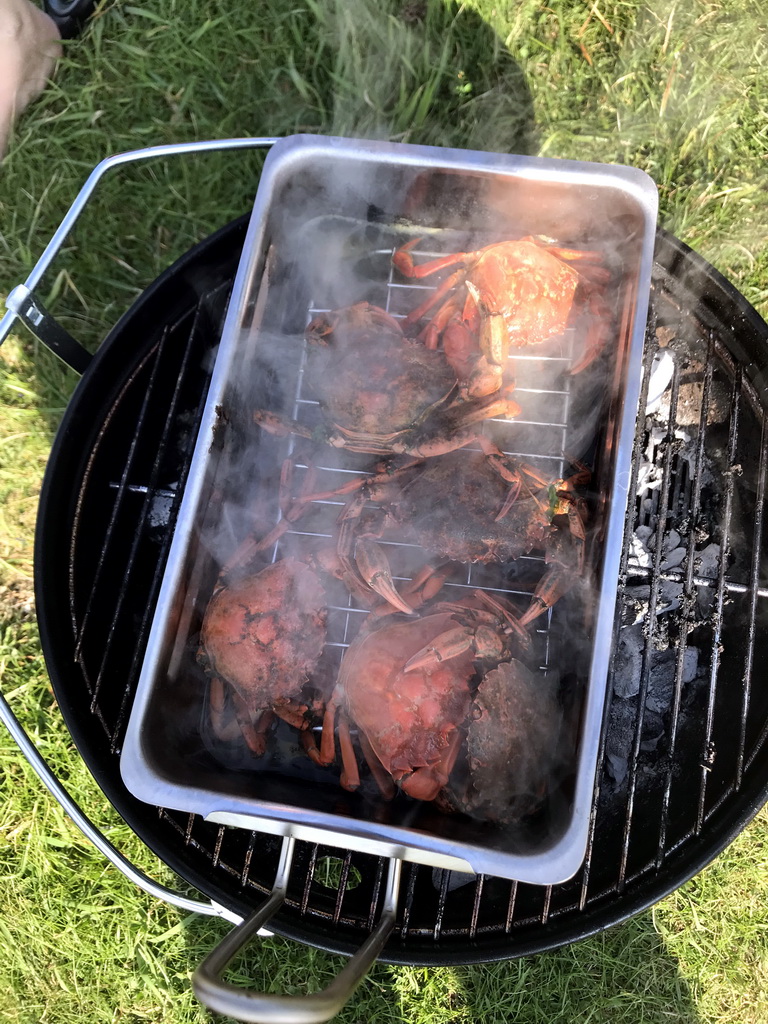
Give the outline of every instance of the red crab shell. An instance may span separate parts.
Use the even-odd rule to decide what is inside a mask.
[[[456,657],[416,671],[404,672],[404,666],[411,657],[455,624],[452,612],[442,612],[407,621],[389,624],[359,638],[349,647],[342,664],[337,689],[341,696],[341,703],[350,719],[364,735],[384,769],[410,793],[422,799],[431,799],[447,779],[442,777],[441,763],[456,744],[458,727],[465,721],[470,701],[469,681],[474,673],[473,652],[468,651]]]
[[[494,518],[504,506],[510,487],[492,468],[487,458],[480,452],[463,451],[448,454],[414,470],[413,478],[397,500],[390,507],[390,513],[404,535],[442,557],[464,562],[506,562],[535,549],[545,549],[554,530],[547,506],[538,496],[520,495],[500,520]],[[450,500],[436,500],[436,496],[449,494]]]
[[[307,708],[302,699],[302,689],[319,658],[326,638],[325,594],[317,574],[302,561],[289,557],[218,590],[212,597],[205,614],[201,635],[203,657],[211,674],[219,676],[235,689],[252,718],[268,708],[300,728],[306,727],[302,720]]]

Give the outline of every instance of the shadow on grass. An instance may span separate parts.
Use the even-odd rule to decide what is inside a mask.
[[[647,912],[598,936],[545,954],[484,965],[444,967],[403,967],[377,963],[337,1019],[342,1024],[367,1021],[435,1024],[442,1021],[460,1024],[587,1024],[669,1024],[697,1024],[700,1020],[690,989],[680,974],[676,960],[668,953]],[[347,961],[276,937],[258,940],[236,963],[227,980],[261,991],[295,995],[309,993],[326,987]],[[198,918],[188,921],[185,930],[191,972],[228,928],[221,922]]]

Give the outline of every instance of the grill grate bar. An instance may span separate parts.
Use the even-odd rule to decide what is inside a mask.
[[[693,621],[696,596],[695,587],[700,585],[694,571],[695,559],[696,534],[701,502],[701,484],[704,466],[704,452],[707,420],[709,415],[713,373],[712,355],[714,346],[712,332],[709,333],[707,359],[703,383],[697,442],[694,457],[694,469],[692,489],[692,502],[687,543],[686,569],[680,617],[683,624]],[[679,634],[675,671],[673,699],[669,729],[669,761],[665,774],[656,862],[657,867],[661,867],[667,854],[667,832],[669,824],[669,813],[682,693],[685,655],[688,643],[688,630],[682,627]]]
[[[409,872],[402,914],[401,935],[404,940],[408,936],[410,921],[413,910],[415,892],[416,888],[416,880],[419,869],[419,865],[415,863],[411,863]]]
[[[750,577],[750,597],[749,601],[747,647],[745,654],[744,669],[741,682],[743,691],[739,735],[739,742],[736,766],[735,787],[740,790],[743,776],[746,747],[746,731],[750,702],[752,673],[754,656],[758,599],[760,592],[758,582],[761,564],[764,509],[766,486],[766,477],[768,473],[768,422],[764,411],[761,420],[761,441],[755,507],[755,520],[753,540],[753,550]]]
[[[376,857],[376,868],[374,881],[368,916],[366,926],[369,933],[374,929],[377,919],[377,914],[384,878],[385,867],[388,867],[388,859],[383,857]]]
[[[75,650],[75,660],[81,660],[84,637],[93,612],[96,593],[104,573],[107,551],[114,537],[119,512],[122,507],[122,499],[139,447],[139,437],[141,425],[148,415],[159,371],[160,357],[171,331],[170,326],[165,326],[157,345],[151,354],[155,356],[150,373],[150,379],[143,398],[136,430],[132,438],[109,519],[105,536],[94,573],[91,588],[76,637]],[[95,686],[96,692],[92,694],[91,711],[97,706],[98,686]]]
[[[438,895],[438,903],[435,920],[433,935],[436,942],[440,939],[446,907],[449,888],[450,872],[446,870],[442,870],[440,874],[440,885]]]
[[[664,445],[662,480],[656,531],[657,540],[653,555],[654,578],[652,579],[648,604],[648,631],[643,651],[636,723],[629,768],[628,791],[618,877],[618,892],[623,891],[626,879],[631,830],[633,823],[638,771],[646,702],[650,681],[653,640],[657,622],[657,607],[662,583],[658,575],[663,557],[662,536],[666,530],[669,512],[669,498],[671,483],[671,472],[674,450],[674,419],[676,415],[680,383],[680,370],[675,362],[671,386],[670,409]]]
[[[480,905],[484,885],[485,875],[479,873],[476,877],[474,897],[469,927],[469,937],[471,941],[477,936]]]
[[[217,831],[214,849],[212,859],[212,867],[216,868],[220,862],[221,849],[225,833],[225,825],[220,825]]]
[[[723,579],[723,587],[728,594],[741,595],[754,593],[757,598],[768,598],[768,587],[754,587],[748,583],[743,583],[733,580]],[[662,581],[687,583],[688,573],[675,568],[660,571],[658,575]],[[719,586],[719,579],[700,575],[694,572],[691,578],[692,587],[714,589]],[[630,559],[627,564],[632,576],[650,578],[654,576],[652,568],[640,564]]]
[[[507,934],[511,931],[515,915],[518,887],[519,882],[512,880],[510,887],[510,894],[507,907],[504,929]]]
[[[159,444],[153,461],[141,511],[133,530],[132,541],[121,582],[114,605],[111,621],[103,648],[101,661],[95,682],[93,702],[98,698],[118,624],[132,580],[132,573],[148,518],[163,456],[175,419],[184,376],[188,363],[194,332],[194,326],[185,347],[185,352],[169,405]],[[174,332],[175,325],[163,334],[145,399],[148,406],[153,393],[157,370],[161,362],[167,342]],[[146,418],[143,414],[138,421],[133,444],[137,445]],[[119,721],[110,740],[114,746],[119,726]],[[116,503],[116,515],[121,498],[119,488]],[[138,645],[134,661],[138,657]],[[127,693],[123,703],[127,702]]]
[[[318,854],[318,844],[312,844],[311,847],[308,867],[305,874],[304,883],[300,906],[300,911],[302,915],[306,914],[309,902],[311,889],[315,873]]]
[[[249,877],[250,867],[256,845],[258,833],[255,830],[250,833],[246,852],[243,861],[242,871],[240,877],[240,882],[241,886],[247,885],[249,881]]]
[[[550,916],[553,887],[552,885],[546,885],[544,893],[544,901],[540,918],[540,923],[545,926]]]
[[[645,418],[644,411],[647,406],[653,360],[658,347],[656,339],[656,312],[651,303],[646,327],[643,369],[630,475],[629,495],[637,494],[640,458],[643,443]],[[577,908],[583,912],[589,901],[589,890],[596,835],[596,826],[601,790],[602,770],[597,770],[591,808],[586,850],[582,870],[582,880]],[[617,615],[613,637],[613,658],[609,673],[606,704],[598,752],[598,766],[604,766],[608,727],[614,696],[613,684],[616,668],[617,641],[620,623]],[[630,506],[627,514],[617,589],[617,603],[623,602],[627,584],[627,568],[635,517]]]
[[[161,453],[165,451],[176,416],[180,392],[192,364],[192,353],[201,337],[204,309],[224,295],[229,286],[223,285],[204,294],[197,303],[188,340],[177,373],[177,383],[172,395],[168,413],[164,422],[157,454],[153,462],[145,499],[134,533],[134,539],[126,566],[125,575],[127,580],[135,563],[138,547],[138,540],[145,532],[152,505],[152,499],[158,492],[155,488],[160,469]],[[164,534],[149,593],[136,634],[133,656],[127,680],[134,678],[138,670],[144,647],[143,640],[147,635],[158,590],[171,541],[173,532],[170,528]],[[198,404],[178,480],[169,511],[169,525],[175,522],[185,487],[193,449],[199,430],[205,403],[202,399]],[[110,739],[112,750],[117,749],[130,704],[130,687],[126,684]],[[119,611],[119,604],[113,613],[115,622]],[[207,382],[203,392],[203,400],[207,389]],[[172,327],[175,332],[179,322]]]
[[[720,662],[721,637],[725,591],[725,575],[730,543],[730,527],[732,512],[734,481],[737,468],[734,464],[738,434],[743,369],[740,365],[736,370],[731,395],[731,414],[727,453],[727,467],[724,473],[725,504],[723,518],[719,573],[714,615],[712,652],[704,743],[701,756],[701,772],[696,827],[696,836],[700,833],[705,820],[705,806],[709,772],[715,755],[712,743],[712,737],[717,680]]]
[[[333,915],[333,924],[337,927],[341,913],[342,906],[348,883],[351,865],[352,852],[348,850],[343,858],[339,882],[337,887],[335,904]]]

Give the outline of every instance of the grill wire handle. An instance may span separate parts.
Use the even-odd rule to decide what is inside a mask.
[[[272,895],[240,924],[236,926],[199,966],[191,980],[196,997],[212,1010],[250,1024],[322,1024],[340,1012],[372,965],[393,929],[395,921],[402,862],[399,858],[390,858],[382,913],[377,927],[330,984],[319,992],[301,996],[271,994],[238,987],[221,979],[227,967],[253,936],[280,908],[285,900],[295,844],[295,838],[286,835],[283,841]]]
[[[202,141],[161,145],[115,154],[102,160],[92,171],[24,283],[13,288],[5,302],[7,311],[0,322],[0,346],[4,341],[18,318],[36,337],[72,368],[81,374],[87,369],[91,356],[46,310],[34,291],[70,233],[103,176],[113,168],[150,159],[213,152],[224,150],[269,149],[276,142],[276,138],[257,137]]]
[[[61,783],[18,721],[4,695],[0,692],[0,718],[19,747],[23,755],[38,777],[83,834],[100,852],[132,882],[149,894],[181,909],[213,916],[225,916],[224,910],[213,903],[205,903],[185,896],[169,889],[151,879],[121,854],[87,816]]]
[[[101,161],[92,171],[24,283],[13,290],[6,301],[7,312],[0,321],[0,346],[8,335],[17,319],[22,319],[44,343],[80,374],[84,372],[91,358],[89,353],[73,339],[57,333],[59,327],[35,297],[34,290],[53,261],[93,194],[102,177],[113,168],[148,159],[228,150],[269,149],[277,139],[271,138],[237,138],[155,146],[113,155]],[[149,894],[183,910],[240,921],[238,916],[212,902],[203,902],[173,891],[148,877],[113,846],[103,833],[88,817],[59,780],[22,727],[0,690],[0,719],[40,780],[88,840],[132,882]],[[51,336],[57,336],[58,344],[50,344]]]

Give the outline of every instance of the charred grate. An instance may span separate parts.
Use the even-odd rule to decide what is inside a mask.
[[[429,963],[503,958],[553,947],[615,922],[659,898],[709,861],[761,804],[768,779],[768,694],[751,669],[768,644],[764,505],[768,443],[760,375],[767,364],[765,326],[706,264],[663,233],[659,240],[645,359],[643,404],[655,387],[654,356],[663,355],[671,385],[638,421],[633,472],[636,501],[628,517],[620,584],[615,651],[587,858],[576,878],[557,886],[532,886],[481,876],[470,881],[417,865],[406,865],[397,937],[386,951],[392,961]],[[92,372],[93,388],[83,387],[70,410],[70,437],[59,443],[41,510],[41,551],[50,554],[39,599],[46,655],[58,698],[82,753],[112,800],[146,842],[187,878],[218,900],[244,913],[271,887],[279,844],[273,837],[226,828],[162,807],[153,814],[126,794],[119,779],[119,749],[209,377],[211,349],[216,342],[238,253],[225,232],[226,245],[205,247],[185,265],[207,264],[210,281],[182,303],[173,269],[145,304],[117,328],[103,352],[102,367],[111,367],[111,389]],[[326,948],[349,950],[370,930],[382,891],[384,859],[303,844],[294,865],[286,913],[275,924],[284,933]],[[318,873],[318,865],[329,857],[340,862],[334,889]],[[80,428],[85,459],[71,455],[78,415],[97,424]],[[129,339],[142,338],[140,355],[129,360],[117,350]],[[66,559],[52,557],[57,542],[72,536]],[[65,592],[72,618],[64,620],[59,609]]]

